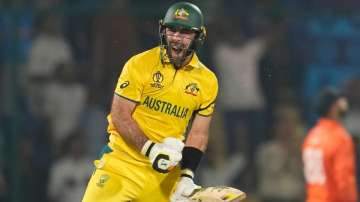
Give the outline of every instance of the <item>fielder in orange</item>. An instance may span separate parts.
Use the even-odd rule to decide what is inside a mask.
[[[357,202],[358,198],[356,182],[355,165],[355,152],[353,143],[351,137],[341,123],[341,119],[344,115],[348,108],[347,99],[334,90],[328,89],[321,94],[318,104],[318,110],[320,118],[315,126],[311,129],[304,142],[302,150],[302,155],[304,166],[304,171],[306,182],[306,189],[307,191],[306,202]]]

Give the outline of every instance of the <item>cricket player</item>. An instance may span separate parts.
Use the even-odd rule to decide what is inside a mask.
[[[193,182],[195,171],[206,149],[208,140],[210,123],[218,90],[218,83],[215,74],[200,62],[196,54],[196,49],[204,42],[206,35],[202,13],[198,7],[193,4],[185,2],[179,2],[171,6],[159,24],[160,45],[130,58],[124,66],[115,89],[111,110],[108,119],[109,142],[103,150],[101,158],[95,161],[96,169],[90,180],[82,202],[124,202],[131,201],[142,202],[146,201],[167,202],[183,201],[196,189],[200,187]]]
[[[320,118],[315,126],[309,132],[304,142],[302,150],[302,155],[304,166],[304,171],[306,182],[306,189],[307,191],[306,202],[357,202],[358,198],[356,182],[355,165],[355,152],[353,143],[351,137],[343,126],[341,120],[347,110],[348,106],[346,98],[342,96],[336,90],[328,89],[321,94],[318,104],[318,110]]]

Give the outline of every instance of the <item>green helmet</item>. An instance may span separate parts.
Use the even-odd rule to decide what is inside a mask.
[[[183,28],[192,30],[197,31],[201,31],[202,28],[203,30],[204,25],[204,21],[203,16],[201,11],[196,5],[186,2],[180,2],[174,4],[168,9],[166,14],[163,20],[163,25],[171,27],[183,27]]]
[[[163,27],[178,27],[191,30],[196,31],[198,34],[194,42],[194,49],[198,49],[198,46],[202,45],[205,39],[206,35],[206,29],[205,29],[203,16],[201,10],[195,5],[191,3],[187,2],[179,2],[170,6],[166,13],[164,19],[160,20],[160,37],[163,43],[163,39],[162,34]]]

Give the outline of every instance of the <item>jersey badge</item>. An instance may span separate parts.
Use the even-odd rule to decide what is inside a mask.
[[[149,84],[152,86],[150,87],[158,88],[160,89],[164,87],[164,85],[162,83],[164,79],[164,76],[162,75],[160,71],[158,71],[154,73],[153,76],[153,83]]]
[[[108,175],[104,174],[100,176],[99,181],[95,184],[99,187],[101,187],[101,188],[105,186],[105,184],[110,178]]]
[[[189,94],[193,96],[197,96],[200,90],[198,87],[199,86],[195,83],[192,83],[188,84],[185,88],[185,93],[188,94]]]

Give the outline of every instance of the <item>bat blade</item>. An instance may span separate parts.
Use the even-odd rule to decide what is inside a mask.
[[[245,199],[246,198],[246,194],[242,191],[232,187],[222,186],[213,186],[215,187],[210,187],[202,188],[197,190],[189,197],[189,201],[192,202],[239,202]]]

